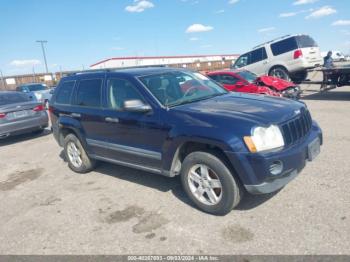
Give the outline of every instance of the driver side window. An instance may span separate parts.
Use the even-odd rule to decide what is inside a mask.
[[[108,82],[108,107],[112,109],[118,110],[122,110],[124,106],[124,102],[130,100],[140,100],[143,102],[145,101],[134,85],[127,80],[123,79],[109,79]]]
[[[237,68],[240,68],[246,66],[251,62],[249,62],[250,58],[249,60],[250,56],[250,53],[246,53],[248,54],[245,54],[240,57],[239,58],[235,64],[236,69]]]

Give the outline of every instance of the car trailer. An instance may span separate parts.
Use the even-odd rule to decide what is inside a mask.
[[[331,68],[324,68],[324,67],[308,70],[308,72],[322,72],[323,76],[323,80],[321,81],[304,81],[301,83],[308,84],[319,84],[320,86],[320,90],[321,92],[337,88],[343,86],[350,85],[350,63],[349,65],[339,66],[338,66]]]

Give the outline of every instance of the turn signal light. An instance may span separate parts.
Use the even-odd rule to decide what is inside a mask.
[[[257,151],[256,147],[251,137],[249,136],[245,136],[244,139],[244,141],[246,145],[251,153],[256,153]]]
[[[0,113],[0,119],[5,118],[6,117],[6,113]]]

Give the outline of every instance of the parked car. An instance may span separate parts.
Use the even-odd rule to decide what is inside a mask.
[[[285,97],[293,99],[299,99],[300,97],[301,91],[300,87],[291,82],[278,78],[270,76],[263,76],[259,77],[255,74],[249,71],[240,69],[238,70],[225,70],[209,72],[207,74],[210,78],[221,84],[225,89],[229,91],[249,93],[263,94],[272,96],[276,96]]]
[[[38,83],[28,83],[30,84],[26,84],[18,86],[16,90],[20,92],[22,92],[27,93],[30,97],[34,98],[38,101],[43,103],[48,107],[49,102],[52,96],[52,92],[51,91],[47,86],[46,84]]]
[[[19,92],[8,92],[2,91],[0,94],[0,139],[6,138],[10,136],[20,134],[32,132],[42,132],[48,125],[48,116],[46,112],[42,103],[34,101],[27,94]]]
[[[316,122],[312,120],[309,110],[304,103],[280,98],[228,92],[218,84],[202,74],[183,69],[161,68],[140,68],[83,72],[62,78],[54,93],[50,106],[50,112],[54,137],[63,148],[70,169],[78,173],[86,173],[94,169],[97,160],[105,161],[171,177],[180,175],[183,187],[189,198],[203,211],[214,214],[226,214],[240,202],[244,191],[254,194],[264,194],[273,192],[283,187],[298,175],[308,161],[312,161],[319,154],[322,141],[322,132]],[[193,84],[183,93],[182,86],[187,83]]]
[[[316,42],[309,35],[288,35],[262,44],[256,47],[251,51],[240,56],[233,65],[233,69],[238,69],[240,68],[248,70],[260,76],[263,75],[269,75],[284,79],[289,81],[290,79],[296,82],[304,81],[307,77],[307,69],[314,68],[323,65],[323,59],[321,55],[320,50]]]
[[[332,58],[334,62],[342,62],[346,61],[346,57],[345,56],[342,52],[334,50],[330,51],[332,52]],[[321,54],[324,59],[326,57],[328,52],[322,52]]]

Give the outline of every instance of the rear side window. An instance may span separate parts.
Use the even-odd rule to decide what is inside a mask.
[[[59,89],[56,98],[56,103],[63,104],[70,104],[72,94],[75,83],[75,81],[67,81],[62,84]]]
[[[78,87],[76,98],[76,104],[80,106],[91,107],[101,107],[101,97],[102,79],[93,79],[89,80],[81,80]]]
[[[275,43],[271,44],[271,50],[274,56],[276,56],[298,49],[298,45],[295,37],[291,37],[293,38],[288,38]]]
[[[0,94],[0,106],[12,104],[24,102],[28,102],[32,100],[30,98],[28,95],[19,93],[2,93],[4,94]]]

